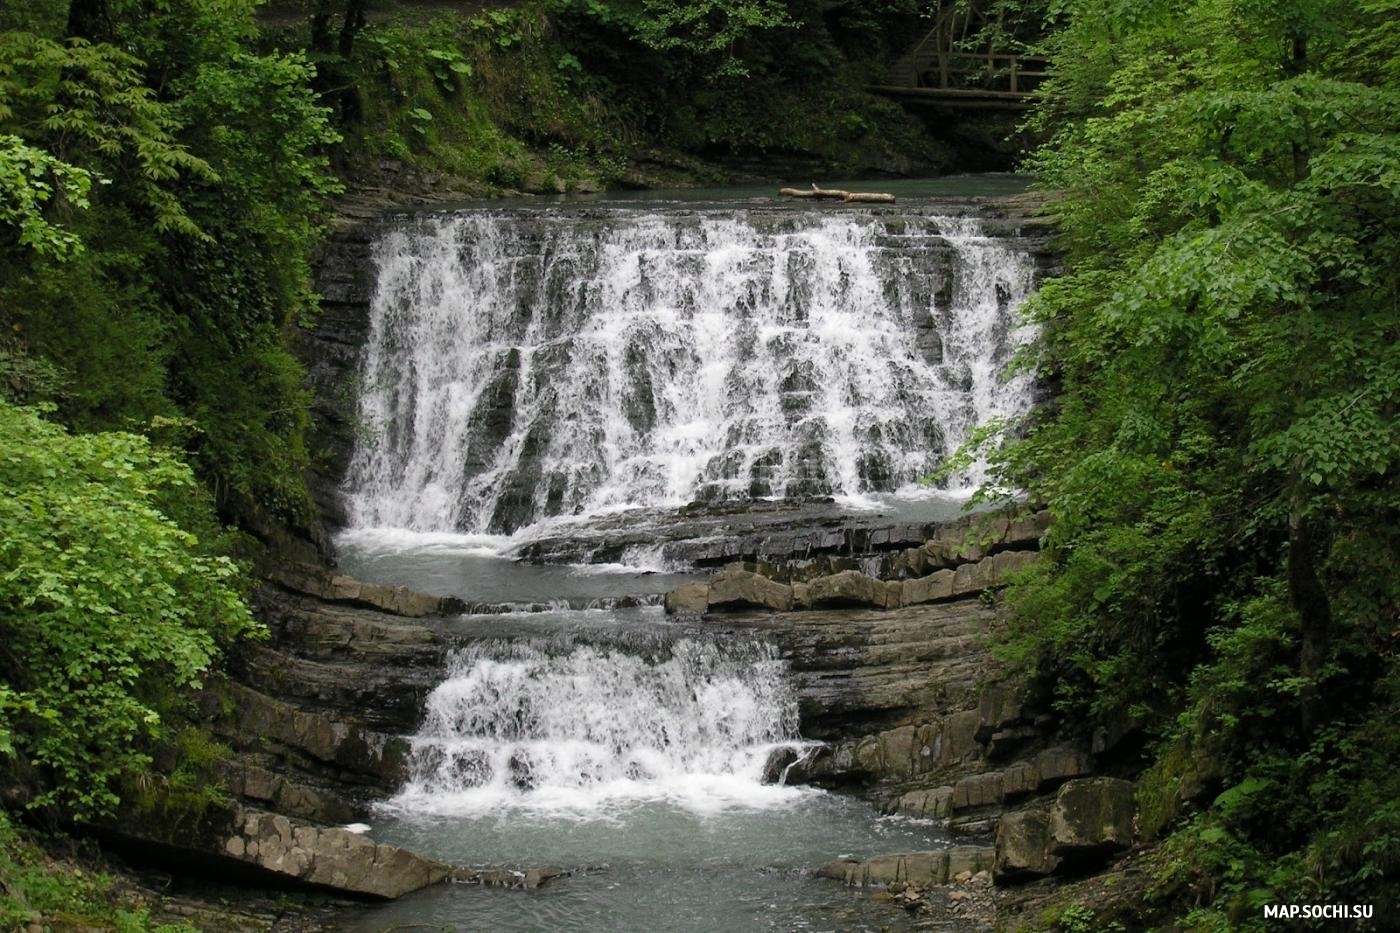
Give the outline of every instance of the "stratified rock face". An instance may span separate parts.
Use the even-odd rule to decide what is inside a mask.
[[[1133,823],[1136,812],[1135,787],[1131,782],[1113,778],[1100,777],[1068,781],[1060,790],[1049,814],[1050,854],[1068,860],[1080,861],[1099,857],[1129,847],[1133,840]]]
[[[895,808],[896,813],[922,818],[948,818],[952,813],[953,788],[947,786],[930,789],[923,789],[909,792],[898,799]]]
[[[986,634],[995,619],[995,610],[974,600],[893,610],[861,609],[795,611],[778,615],[753,613],[708,617],[714,627],[757,632],[776,645],[790,668],[798,698],[803,734],[813,739],[836,740],[910,726],[916,721],[948,715],[976,704],[978,683],[987,675]],[[948,727],[940,727],[936,735],[915,735],[913,730],[892,735],[873,752],[872,767],[900,769],[903,773],[929,769],[952,748],[970,744],[977,725],[977,711],[972,709],[965,743]],[[844,767],[833,760],[836,748],[809,766],[806,774],[835,773]]]
[[[379,843],[346,830],[319,827],[277,814],[253,810],[240,810],[222,842],[222,855],[300,883],[365,896],[392,899],[446,879],[451,867],[392,845]]]
[[[215,731],[236,753],[222,771],[230,790],[246,803],[313,820],[346,821],[362,817],[369,802],[393,790],[402,781],[407,741],[421,719],[425,697],[440,679],[446,644],[438,632],[412,619],[433,605],[443,610],[443,600],[397,588],[371,586],[323,572],[281,573],[282,587],[267,585],[256,596],[253,605],[272,635],[267,642],[243,644],[231,660],[232,683],[216,683],[207,708]]]
[[[307,369],[308,380],[313,392],[311,446],[319,467],[309,478],[310,491],[325,521],[333,525],[345,524],[344,507],[339,488],[354,449],[359,358],[370,329],[370,308],[375,286],[372,242],[377,236],[377,226],[368,224],[340,231],[324,243],[315,264],[315,289],[322,297],[315,330],[299,332],[298,354]]]
[[[895,800],[891,808],[894,812],[917,817],[947,817],[981,814],[1035,794],[1053,791],[1070,778],[1083,777],[1092,773],[1093,764],[1089,754],[1074,746],[1057,746],[1042,750],[1029,760],[1014,762],[999,770],[980,770],[963,776],[949,785],[906,792]],[[946,717],[941,730],[950,740],[947,746],[939,747],[941,754],[922,770],[955,768],[961,762],[976,761],[987,767],[980,755],[987,747],[967,730],[968,713]],[[931,724],[920,727],[920,734],[937,734],[940,727]],[[917,778],[920,772],[916,769],[912,776]]]
[[[789,584],[773,578],[772,574],[785,569],[756,564],[728,566],[712,577],[708,584],[689,582],[666,597],[667,612],[690,611],[731,611],[759,608],[774,610],[862,608],[890,609],[971,597],[1005,584],[1011,574],[1035,563],[1041,555],[1034,551],[1004,551],[977,561],[935,571],[925,576],[901,580],[883,580],[853,569],[812,576],[804,581]]]

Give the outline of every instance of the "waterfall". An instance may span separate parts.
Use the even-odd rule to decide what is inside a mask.
[[[662,209],[479,210],[406,221],[377,244],[378,283],[363,364],[359,415],[364,434],[347,473],[346,496],[352,525],[429,531],[510,532],[550,516],[588,514],[630,506],[677,506],[693,501],[891,492],[907,487],[932,470],[980,422],[1029,410],[1030,378],[1001,376],[1018,339],[1011,317],[1032,284],[1033,262],[1028,252],[983,235],[974,218],[930,216],[920,209],[826,212],[801,208]]]
[[[430,694],[424,723],[412,743],[407,784],[389,806],[408,811],[480,816],[503,808],[590,814],[612,803],[657,800],[699,809],[770,802],[787,790],[761,784],[769,753],[784,746],[798,748],[796,701],[784,678],[784,665],[769,646],[750,641],[702,642],[689,639],[610,648],[576,643],[563,636],[552,639],[480,641],[456,655],[443,682]]]

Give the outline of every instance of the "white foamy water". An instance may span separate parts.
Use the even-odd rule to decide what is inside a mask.
[[[605,818],[612,808],[655,802],[698,813],[789,805],[810,792],[761,782],[766,761],[775,749],[809,747],[797,737],[797,709],[781,663],[769,647],[749,642],[726,645],[683,639],[673,643],[613,648],[554,641],[481,642],[457,655],[444,682],[429,697],[425,722],[413,740],[409,781],[386,806],[399,811],[480,817],[507,809],[580,819]]]
[[[389,232],[377,246],[378,285],[364,360],[360,417],[370,441],[358,445],[345,487],[352,524],[431,531],[512,531],[552,516],[592,515],[627,507],[670,507],[697,500],[894,492],[932,470],[978,423],[1022,413],[1030,406],[1029,378],[1003,379],[1001,373],[1016,343],[1011,317],[1033,282],[1031,256],[980,233],[976,220],[907,214],[670,210],[481,211],[432,218]]]

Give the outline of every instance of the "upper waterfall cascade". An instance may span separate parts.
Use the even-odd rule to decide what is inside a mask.
[[[984,236],[975,218],[930,216],[925,209],[825,212],[791,208],[674,209],[583,208],[472,211],[410,220],[383,235],[377,246],[378,282],[363,365],[359,415],[365,438],[354,454],[345,484],[351,525],[432,531],[510,532],[549,516],[583,514],[629,506],[676,506],[692,500],[896,492],[930,471],[980,422],[1024,413],[1031,405],[1030,376],[1004,377],[1005,366],[1023,334],[1014,327],[1014,310],[1032,286],[1034,258],[1011,242]]]

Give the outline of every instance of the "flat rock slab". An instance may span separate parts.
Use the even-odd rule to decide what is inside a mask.
[[[366,898],[393,899],[447,879],[452,874],[452,866],[345,829],[326,826],[259,809],[235,805],[215,805],[206,810],[196,821],[161,819],[149,812],[129,812],[115,821],[97,828],[104,840],[123,850],[139,852],[144,858],[175,867],[197,866],[211,875],[271,886],[302,886]]]
[[[995,860],[995,848],[969,845],[946,849],[881,856],[866,860],[842,859],[828,863],[816,871],[817,876],[841,881],[849,886],[868,887],[886,887],[895,883],[923,886],[946,884],[964,874],[969,878],[978,872],[991,869]]]
[[[232,858],[306,884],[364,896],[392,899],[447,879],[452,867],[390,844],[379,843],[348,830],[320,827],[264,811],[242,809],[234,826],[224,839],[223,852]]]

